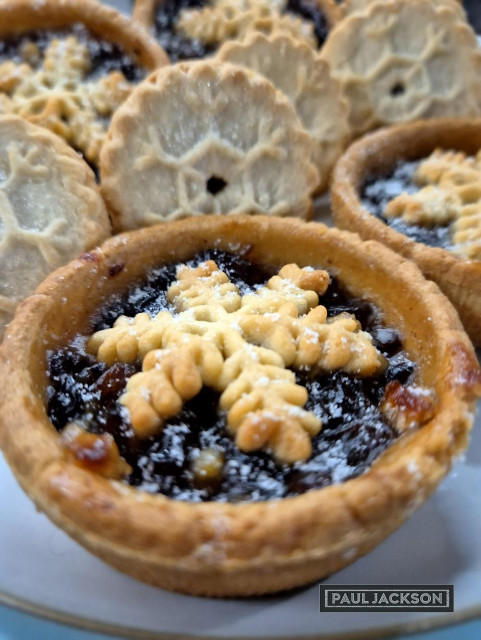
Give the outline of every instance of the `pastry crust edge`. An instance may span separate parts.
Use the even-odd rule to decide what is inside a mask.
[[[475,397],[481,392],[481,379],[474,352],[453,308],[434,284],[426,281],[416,267],[376,242],[361,242],[358,236],[314,223],[307,224],[291,219],[208,216],[153,227],[114,238],[51,275],[19,308],[0,350],[0,445],[18,481],[40,510],[88,549],[114,567],[142,581],[176,591],[207,596],[246,596],[274,592],[308,583],[336,571],[367,552],[399,526],[426,499],[449,469],[452,461],[466,446]],[[246,504],[187,503],[141,492],[120,482],[109,481],[77,467],[63,457],[58,436],[44,409],[45,350],[69,339],[76,331],[85,330],[89,316],[102,299],[125,287],[149,267],[162,262],[182,260],[208,245],[224,248],[239,243],[268,261],[297,261],[305,265],[315,261],[342,274],[355,295],[362,289],[375,301],[385,300],[385,318],[402,329],[408,352],[422,356],[420,384],[435,385],[439,406],[431,423],[399,439],[361,477],[291,498]],[[71,301],[62,314],[57,311],[64,296]]]
[[[228,59],[230,51],[252,46],[257,42],[265,40],[275,45],[279,43],[288,43],[299,52],[309,50],[313,52],[313,57],[322,68],[328,79],[327,85],[331,85],[326,89],[337,93],[337,111],[334,117],[339,121],[337,125],[339,129],[344,129],[343,133],[338,137],[336,144],[330,141],[331,147],[328,161],[324,160],[322,164],[316,163],[314,149],[310,161],[315,165],[319,175],[319,182],[312,195],[317,196],[323,193],[329,185],[329,181],[333,168],[352,138],[352,134],[349,124],[349,105],[343,93],[341,82],[332,76],[328,63],[321,59],[318,52],[314,51],[308,44],[286,34],[276,34],[268,36],[254,30],[240,40],[228,40],[220,46],[214,58],[224,63],[236,65],[238,64]],[[320,143],[304,125],[291,100],[275,83],[261,72],[246,65],[239,64],[242,68],[246,68],[267,78],[292,104],[301,123],[311,138],[313,146]]]
[[[33,124],[17,115],[0,113],[0,128],[6,127],[12,135],[12,141],[19,140],[15,136],[19,133],[24,136],[31,143],[44,148],[50,148],[57,155],[57,159],[62,161],[63,173],[63,188],[78,200],[78,220],[77,228],[82,227],[84,234],[84,248],[88,249],[102,242],[111,236],[111,224],[109,215],[93,172],[89,166],[64,140],[47,129]],[[3,336],[4,328],[0,325],[0,343]],[[16,296],[11,296],[12,303]]]
[[[61,29],[77,23],[84,25],[91,33],[100,38],[120,45],[126,52],[133,56],[136,63],[150,71],[170,63],[169,59],[162,48],[139,23],[134,22],[114,9],[93,0],[43,0],[37,3],[26,0],[3,0],[0,4],[0,38],[6,37],[31,30],[42,29]]]

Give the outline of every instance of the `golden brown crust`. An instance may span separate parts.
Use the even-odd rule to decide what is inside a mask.
[[[359,198],[359,189],[367,177],[394,167],[399,159],[413,160],[427,157],[437,148],[463,151],[470,155],[475,154],[481,149],[481,120],[455,119],[440,119],[401,125],[380,131],[367,136],[350,147],[338,163],[333,174],[331,189],[331,198],[334,221],[339,227],[358,232],[363,239],[372,239],[380,241],[416,264],[427,277],[436,282],[455,306],[468,333],[476,345],[481,345],[481,262],[463,259],[449,251],[420,244],[397,232],[367,212],[361,205]]]
[[[42,2],[33,2],[29,0],[3,0],[0,4],[0,39],[37,29],[60,29],[80,23],[86,26],[90,32],[101,39],[117,43],[129,54],[133,57],[137,64],[149,70],[153,70],[168,63],[168,59],[162,48],[142,29],[126,17],[113,9],[92,0],[42,0]]]
[[[364,243],[352,234],[290,219],[211,216],[177,222],[119,236],[52,275],[20,309],[1,348],[0,381],[0,444],[9,463],[23,488],[43,511],[73,537],[111,565],[139,579],[166,588],[200,595],[241,596],[271,592],[307,583],[347,565],[387,536],[426,499],[449,469],[452,458],[464,449],[472,419],[473,400],[481,389],[481,381],[473,350],[454,310],[434,284],[424,280],[416,267],[375,242]],[[347,482],[288,499],[246,504],[194,503],[177,502],[160,495],[151,495],[90,473],[63,459],[56,433],[47,418],[44,406],[45,374],[45,350],[67,341],[77,332],[86,330],[90,313],[108,296],[138,280],[148,269],[165,261],[182,261],[209,245],[228,250],[240,246],[250,246],[250,258],[273,264],[296,263],[300,266],[325,266],[337,273],[355,295],[363,293],[384,310],[386,322],[396,325],[404,335],[405,348],[419,364],[418,383],[433,388],[439,401],[433,420],[420,429],[400,438],[365,474]],[[65,307],[61,302],[66,296],[70,303]]]
[[[133,14],[133,19],[147,29],[151,29],[154,23],[154,16],[156,8],[161,2],[167,0],[136,0],[134,5]],[[316,3],[320,8],[326,17],[330,29],[341,19],[341,13],[340,9],[333,0],[315,0]]]

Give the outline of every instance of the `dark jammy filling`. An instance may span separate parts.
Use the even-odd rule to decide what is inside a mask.
[[[312,441],[312,455],[308,460],[290,465],[279,464],[265,452],[242,453],[226,430],[225,416],[218,412],[218,394],[206,388],[184,406],[180,414],[166,422],[160,434],[143,441],[135,437],[126,412],[118,402],[128,378],[141,367],[117,363],[109,367],[84,352],[85,337],[78,337],[68,346],[50,354],[48,369],[50,383],[47,391],[48,415],[59,432],[71,421],[81,422],[92,433],[111,433],[121,454],[133,469],[126,481],[143,490],[187,501],[213,500],[235,502],[253,501],[292,496],[352,478],[364,472],[379,454],[391,444],[398,434],[378,408],[387,384],[394,381],[404,384],[413,378],[414,365],[403,351],[399,334],[394,330],[383,326],[379,311],[370,303],[350,296],[333,276],[328,291],[319,299],[332,317],[344,312],[354,314],[364,329],[372,335],[374,344],[386,357],[388,366],[379,378],[358,379],[340,372],[316,377],[297,373],[297,382],[307,387],[309,398],[306,408],[322,419],[322,430]],[[131,289],[125,297],[112,299],[93,321],[93,331],[109,327],[120,314],[132,316],[145,311],[152,315],[163,309],[174,312],[166,301],[165,291],[175,279],[176,265],[168,265],[154,270],[142,285]],[[275,270],[267,270],[253,264],[247,258],[209,250],[188,262],[192,266],[209,259],[214,260],[244,294],[265,283]],[[201,456],[216,473],[195,474],[195,466]]]
[[[388,202],[403,193],[413,194],[420,189],[413,180],[413,176],[421,161],[402,161],[397,164],[394,170],[382,176],[372,177],[367,179],[361,191],[361,203],[368,211],[394,230],[405,235],[414,241],[430,246],[447,249],[452,248],[450,225],[429,227],[417,225],[407,224],[399,218],[388,218],[383,215]]]
[[[138,82],[146,76],[146,70],[135,64],[135,61],[116,44],[99,39],[88,31],[86,27],[78,23],[67,29],[57,30],[34,30],[15,36],[0,41],[0,61],[9,60],[16,63],[27,62],[34,68],[41,64],[44,53],[53,39],[64,39],[71,35],[76,37],[78,41],[87,47],[91,63],[86,78],[100,77],[114,71],[121,71],[129,82]],[[31,43],[36,46],[35,54],[26,47]]]
[[[206,45],[197,40],[188,38],[176,33],[175,28],[176,21],[180,12],[185,9],[197,9],[201,8],[206,4],[205,0],[165,0],[165,2],[159,2],[156,11],[154,18],[154,33],[159,43],[166,52],[172,63],[182,60],[188,59],[203,58],[213,52],[214,48]]]
[[[287,0],[286,12],[294,14],[305,20],[313,22],[314,33],[316,37],[318,48],[321,48],[327,38],[329,30],[327,20],[325,15],[314,0]]]
[[[186,37],[176,32],[175,26],[178,16],[182,10],[202,8],[207,4],[206,0],[166,0],[158,3],[154,18],[154,33],[159,43],[166,52],[172,63],[186,59],[204,58],[214,52],[216,47],[204,44],[197,40]],[[327,38],[328,32],[327,19],[314,0],[287,0],[285,12],[294,14],[305,20],[312,21],[318,47],[322,46]]]

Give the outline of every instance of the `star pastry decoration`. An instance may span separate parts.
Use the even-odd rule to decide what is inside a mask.
[[[384,367],[384,357],[373,347],[371,336],[362,330],[357,320],[349,313],[328,319],[326,307],[318,304],[329,283],[327,271],[300,268],[294,264],[286,265],[263,286],[243,295],[214,261],[207,261],[194,268],[184,265],[179,267],[176,280],[167,290],[167,298],[175,311],[161,311],[153,318],[143,312],[132,318],[121,316],[112,327],[95,333],[88,342],[87,349],[108,365],[118,362],[132,363],[141,359],[142,371],[132,376],[120,401],[128,411],[132,426],[138,437],[144,438],[157,434],[166,419],[179,413],[184,403],[199,393],[203,385],[220,392],[219,409],[226,413],[227,430],[235,437],[236,445],[244,452],[266,449],[281,463],[291,463],[308,458],[311,452],[311,439],[321,430],[321,420],[303,407],[309,398],[306,388],[296,384],[294,369],[325,373],[340,370],[356,376],[370,376]]]
[[[415,184],[423,188],[412,194],[402,193],[387,204],[384,214],[388,218],[398,217],[408,224],[426,226],[450,224],[453,251],[462,257],[481,261],[481,152],[475,157],[468,157],[462,152],[436,150],[428,158],[421,162],[413,176]]]
[[[283,13],[288,3],[283,0],[212,0],[207,5],[199,9],[183,9],[180,13],[177,21],[176,28],[179,33],[208,45],[217,45],[230,39],[241,39],[247,34],[253,31],[259,31],[265,34],[284,34],[306,43],[315,48],[316,40],[312,22],[293,15]]]

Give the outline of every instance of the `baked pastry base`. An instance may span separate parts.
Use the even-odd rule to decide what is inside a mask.
[[[466,330],[476,346],[481,346],[481,263],[460,258],[450,251],[421,244],[394,230],[363,208],[359,196],[359,192],[367,178],[391,170],[399,160],[414,160],[427,157],[437,148],[462,151],[468,154],[474,154],[481,149],[481,119],[440,119],[415,122],[381,130],[365,137],[351,146],[338,163],[333,174],[331,186],[331,200],[334,222],[339,227],[357,232],[365,240],[378,240],[417,265],[426,277],[436,282],[457,309]]]
[[[435,285],[424,280],[416,267],[377,243],[362,243],[358,237],[320,225],[262,217],[214,217],[206,216],[120,235],[56,272],[22,305],[1,348],[0,373],[0,443],[7,460],[22,487],[42,511],[88,549],[113,566],[142,581],[176,591],[209,596],[244,596],[273,592],[305,584],[346,566],[386,537],[427,498],[450,468],[451,460],[466,447],[475,396],[481,391],[481,379],[473,350],[454,310]],[[184,503],[141,492],[121,482],[108,481],[71,464],[64,457],[57,433],[48,419],[43,402],[46,382],[46,351],[69,341],[78,332],[86,332],[92,312],[110,296],[142,278],[146,271],[164,261],[183,261],[208,246],[233,251],[238,245],[249,246],[252,261],[282,264],[289,262],[329,268],[340,277],[354,295],[364,295],[384,311],[386,322],[395,325],[404,335],[404,349],[419,365],[418,383],[434,389],[439,402],[433,419],[420,429],[402,436],[362,477],[284,500],[244,504]]]

